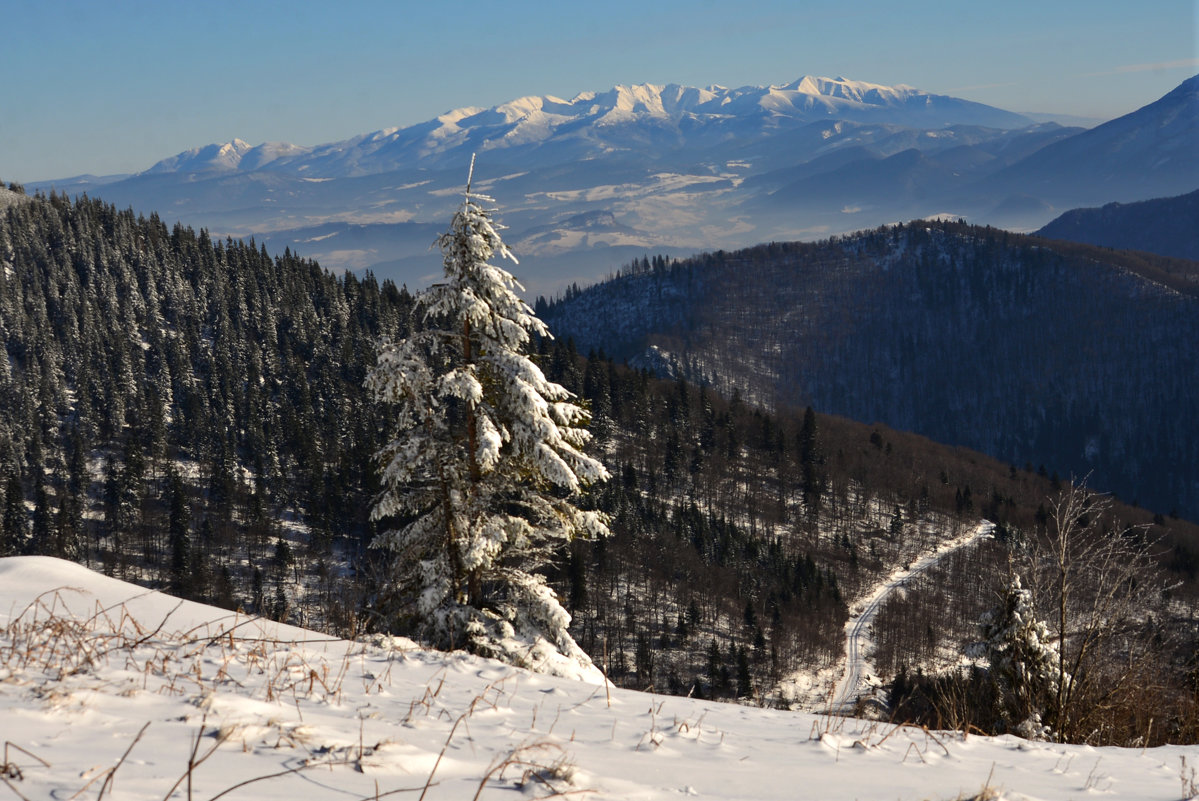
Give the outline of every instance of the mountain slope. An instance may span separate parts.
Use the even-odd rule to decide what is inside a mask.
[[[555,335],[573,337],[579,348],[602,347],[617,356],[713,385],[769,407],[813,405],[822,411],[890,425],[982,451],[1015,464],[1047,464],[1064,474],[1091,475],[1095,484],[1161,511],[1199,512],[1199,429],[1194,412],[1199,406],[1199,354],[1191,345],[1199,336],[1199,270],[1191,263],[1104,251],[960,225],[917,223],[815,244],[777,244],[692,258],[666,270],[638,271],[590,288],[546,310]]]
[[[1195,75],[1156,101],[1126,115],[1048,146],[996,174],[986,185],[997,191],[1019,191],[1031,193],[1059,206],[1082,205],[1101,197],[1108,201],[1129,201],[1176,195],[1199,187],[1199,75]]]
[[[1177,258],[1199,260],[1199,189],[1186,195],[1156,199],[1127,204],[1111,203],[1099,208],[1073,209],[1056,218],[1037,232],[1041,236],[1115,248],[1147,251]]]

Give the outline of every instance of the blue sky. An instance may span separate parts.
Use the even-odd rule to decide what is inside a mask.
[[[1199,0],[1085,0],[1009,0],[999,3],[857,0],[743,0],[737,3],[696,0],[607,0],[589,3],[525,1],[255,2],[156,0],[0,0],[5,33],[0,62],[0,179],[25,181],[137,171],[181,150],[239,137],[251,143],[286,141],[310,145],[426,120],[454,107],[490,106],[527,94],[571,95],[623,83],[669,83],[736,86],[785,83],[807,74],[913,86],[1017,110],[1112,118],[1153,101],[1199,70],[1197,35]]]

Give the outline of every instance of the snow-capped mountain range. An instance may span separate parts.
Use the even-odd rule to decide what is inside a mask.
[[[569,100],[548,96],[522,97],[490,108],[460,108],[421,123],[314,146],[274,142],[253,146],[239,139],[180,152],[133,176],[48,181],[33,188],[81,191],[222,235],[255,236],[270,248],[291,247],[333,269],[366,269],[416,287],[440,274],[436,257],[428,253],[431,231],[444,224],[460,196],[471,154],[477,152],[476,187],[494,194],[522,265],[521,276],[534,291],[550,293],[572,282],[586,283],[645,253],[738,247],[768,240],[807,239],[923,216],[948,215],[1020,229],[1039,227],[1067,208],[1182,193],[1199,184],[1195,78],[1152,105],[1086,132],[950,96],[841,78],[804,77],[787,84],[735,88],[642,84],[581,93]],[[1101,180],[1087,174],[1097,143],[1124,142],[1104,150]],[[1042,151],[1051,154],[1052,180],[1043,180]]]
[[[426,123],[382,130],[340,142],[310,147],[270,142],[253,147],[240,139],[186,151],[156,163],[147,173],[222,171],[250,171],[265,168],[311,177],[347,177],[381,173],[429,163],[450,165],[466,150],[483,154],[570,142],[574,147],[557,149],[550,159],[597,157],[641,146],[660,153],[704,143],[744,142],[799,125],[831,120],[933,129],[953,125],[972,125],[1003,129],[1020,128],[1033,124],[1032,119],[974,102],[928,93],[903,85],[891,87],[859,81],[806,76],[783,86],[728,88],[644,84],[615,87],[605,92],[582,92],[569,101],[551,96],[526,96],[488,109],[469,107],[452,110]],[[496,153],[501,161],[510,156]]]

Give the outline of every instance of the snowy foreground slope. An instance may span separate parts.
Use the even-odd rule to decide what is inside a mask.
[[[954,799],[975,797],[1017,799],[1175,799],[1195,793],[1199,746],[1139,750],[1066,746],[907,729],[864,721],[749,708],[605,688],[602,684],[533,674],[483,659],[425,651],[405,640],[366,646],[189,603],[101,576],[76,565],[43,557],[0,558],[0,740],[6,741],[0,798],[216,799],[531,798],[556,794],[595,799],[668,799],[689,796],[723,799]]]

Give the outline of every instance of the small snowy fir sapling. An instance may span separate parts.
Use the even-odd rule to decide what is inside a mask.
[[[1019,575],[1013,575],[1003,593],[1000,605],[985,615],[981,624],[983,640],[974,651],[990,660],[990,672],[998,693],[1000,723],[1005,729],[1028,739],[1048,739],[1052,731],[1041,719],[1062,678],[1057,647],[1044,623],[1036,618],[1030,592],[1023,588]]]
[[[516,261],[502,241],[485,203],[492,199],[471,191],[469,176],[466,192],[448,231],[439,238],[446,279],[417,296],[415,333],[402,341],[383,344],[367,384],[377,400],[395,406],[395,437],[379,453],[384,488],[372,511],[372,519],[395,521],[395,527],[380,534],[372,545],[392,551],[394,596],[421,636],[443,649],[458,647],[537,669],[553,670],[555,652],[589,668],[591,663],[566,630],[571,618],[537,570],[569,539],[608,536],[607,520],[601,513],[580,509],[576,502],[585,487],[610,477],[602,463],[586,454],[588,413],[571,401],[572,393],[548,379],[526,354],[532,335],[550,336],[546,327],[514,292],[522,288],[512,274],[490,262],[495,255]]]

